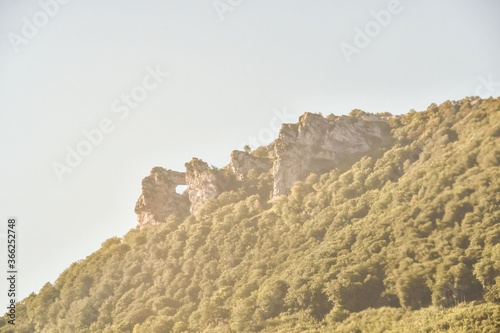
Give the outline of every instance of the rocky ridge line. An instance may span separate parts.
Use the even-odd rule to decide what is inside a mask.
[[[223,192],[235,189],[239,186],[244,186],[245,179],[250,171],[260,173],[273,172],[273,197],[287,194],[296,181],[303,180],[311,173],[321,174],[346,164],[351,164],[372,150],[381,148],[391,140],[390,127],[387,120],[361,111],[357,111],[348,116],[327,116],[311,113],[304,113],[296,124],[283,124],[276,140],[266,147],[261,147],[250,153],[236,150],[232,152],[229,164],[221,169],[209,167],[207,163],[196,158],[185,164],[187,171],[181,172],[155,167],[142,183],[142,192],[136,204],[135,211],[138,217],[138,226],[142,228],[147,225],[162,222],[171,215],[180,218],[196,213],[206,201],[215,198]],[[187,190],[181,194],[176,192],[177,185],[187,185]],[[264,156],[254,156],[257,150],[264,151]]]

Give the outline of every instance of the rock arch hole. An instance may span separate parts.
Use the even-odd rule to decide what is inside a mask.
[[[179,194],[183,194],[185,190],[186,191],[188,187],[187,185],[177,185],[176,188],[176,192]]]

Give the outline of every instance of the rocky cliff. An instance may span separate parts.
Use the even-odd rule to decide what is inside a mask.
[[[179,194],[175,191],[178,185],[186,185],[185,173],[169,170],[160,167],[156,167],[151,170],[150,175],[143,179],[142,184],[142,192],[135,206],[135,212],[138,217],[138,223],[139,227],[164,221],[168,216],[173,215],[182,218],[189,213],[190,204],[187,193]]]
[[[357,116],[343,116],[339,117],[331,116],[327,118],[317,114],[306,113],[300,117],[298,124],[284,124],[279,134],[279,138],[274,142],[274,148],[275,156],[273,169],[274,179],[274,196],[285,195],[295,182],[306,177],[312,172],[319,174],[329,171],[339,166],[346,161],[352,161],[355,157],[365,153],[387,141],[389,137],[389,126],[386,120],[362,112]]]
[[[331,115],[326,118],[318,114],[304,113],[296,124],[283,124],[278,137],[270,146],[262,148],[267,156],[256,156],[255,151],[251,153],[236,150],[231,153],[230,163],[222,169],[211,167],[205,162],[196,158],[185,164],[186,172],[178,172],[157,167],[153,168],[150,175],[143,180],[142,193],[138,200],[135,210],[138,216],[138,223],[141,228],[147,224],[162,222],[172,214],[178,217],[196,213],[206,201],[215,198],[223,192],[236,189],[240,186],[245,186],[245,179],[250,172],[256,173],[273,172],[273,197],[287,194],[296,181],[305,179],[310,173],[322,174],[336,168],[350,165],[369,152],[384,146],[391,139],[389,123],[384,119],[358,110],[347,116],[337,116]],[[187,185],[188,189],[181,195],[174,190],[179,185]]]
[[[190,211],[191,213],[195,213],[207,200],[217,197],[221,193],[229,189],[231,182],[231,175],[224,169],[220,170],[216,168],[209,167],[207,163],[194,157],[190,162],[185,164],[186,170],[186,182],[188,186],[189,200],[191,204]]]
[[[254,170],[258,172],[268,171],[271,167],[273,160],[269,158],[261,157],[254,156],[246,152],[236,150],[231,153],[231,158],[230,165],[231,169],[235,175],[238,180],[244,180],[246,174],[250,171]]]

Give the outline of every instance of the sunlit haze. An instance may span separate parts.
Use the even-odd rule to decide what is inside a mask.
[[[372,1],[263,1],[205,0],[201,1],[117,0],[108,1],[2,0],[0,4],[0,131],[1,163],[0,197],[2,217],[0,268],[7,272],[6,232],[7,217],[17,216],[19,278],[18,300],[38,291],[47,282],[54,282],[65,267],[97,250],[108,237],[122,236],[137,224],[134,204],[141,192],[141,181],[155,165],[180,171],[193,156],[220,167],[228,164],[230,152],[248,143],[253,148],[273,141],[282,122],[295,122],[303,112],[346,114],[356,108],[369,112],[405,113],[411,109],[423,110],[431,103],[477,95],[483,97],[500,95],[500,3],[496,1]],[[0,290],[3,301],[7,282],[3,278]]]

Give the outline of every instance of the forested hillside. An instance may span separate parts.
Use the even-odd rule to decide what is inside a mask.
[[[288,195],[269,200],[272,189],[271,172],[249,171],[240,187],[208,201],[194,214],[182,219],[173,215],[161,223],[131,230],[124,237],[107,239],[99,250],[66,269],[54,284],[50,283],[18,304],[16,333],[132,332],[136,333],[201,332],[499,332],[500,325],[500,98],[467,98],[431,106],[425,111],[408,113],[400,116],[381,115],[389,121],[393,141],[385,147],[371,152],[352,165],[323,174],[312,174],[295,184]],[[0,332],[13,332],[5,317],[0,324]],[[266,148],[259,148],[253,154],[266,154]]]

